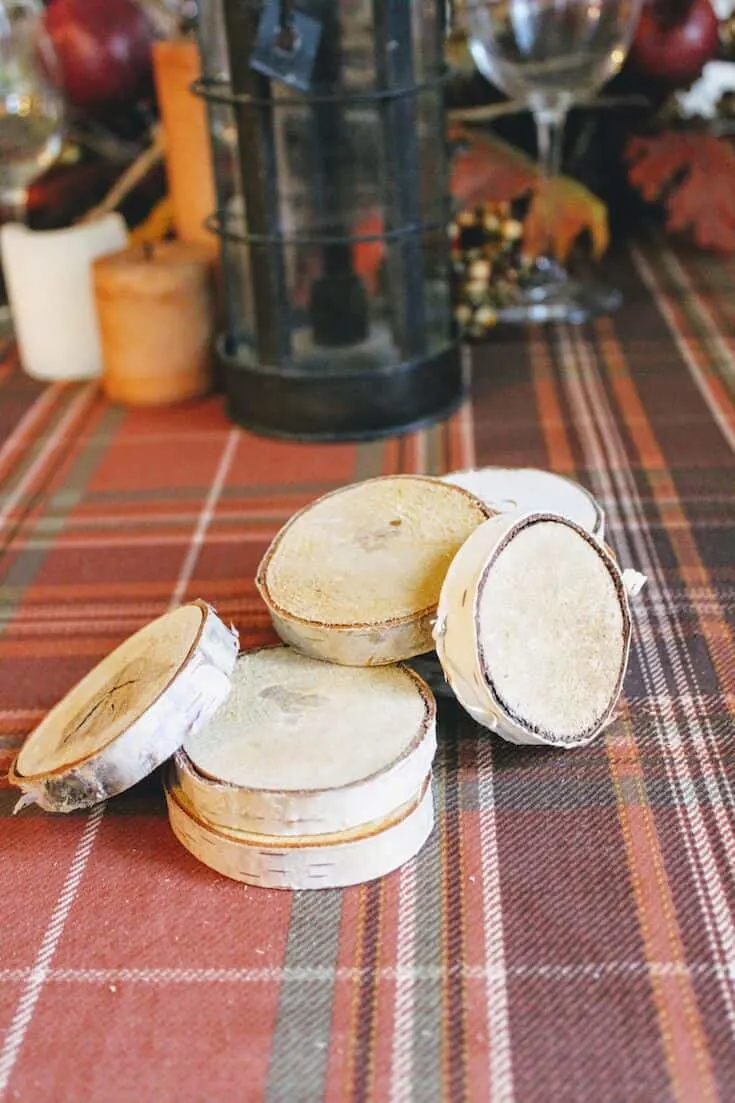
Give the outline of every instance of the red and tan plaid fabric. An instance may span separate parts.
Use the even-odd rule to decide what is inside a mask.
[[[298,894],[243,888],[196,863],[172,838],[157,777],[90,814],[54,817],[30,810],[10,819],[14,794],[0,790],[0,1100],[42,1103],[306,1103],[343,1100],[640,1103],[735,1099],[735,820],[733,611],[735,607],[735,266],[643,243],[610,262],[608,274],[626,290],[625,310],[584,330],[540,330],[476,350],[474,400],[450,423],[400,441],[340,447],[297,446],[260,440],[228,425],[216,399],[166,412],[132,412],[109,406],[92,385],[40,388],[6,363],[0,388],[0,749],[6,759],[54,701],[121,639],[169,606],[198,595],[239,625],[245,646],[271,638],[251,577],[268,538],[295,509],[329,488],[381,472],[431,472],[475,464],[542,465],[581,479],[605,505],[611,542],[625,563],[647,572],[650,585],[637,606],[634,648],[622,719],[593,747],[565,753],[507,746],[473,725],[456,707],[442,705],[435,833],[415,863],[379,882],[341,892]]]

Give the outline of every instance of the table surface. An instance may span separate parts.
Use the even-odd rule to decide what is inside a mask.
[[[182,599],[204,597],[239,627],[245,647],[272,638],[252,578],[266,542],[295,509],[330,488],[379,473],[428,472],[490,464],[546,467],[579,478],[607,510],[609,538],[623,562],[648,574],[649,586],[636,606],[634,644],[621,718],[591,748],[564,752],[512,747],[480,730],[452,704],[442,704],[435,781],[438,826],[418,859],[381,881],[347,890],[296,894],[243,887],[195,863],[170,834],[158,776],[91,813],[57,817],[29,809],[11,819],[15,793],[0,788],[0,1099],[56,1103],[157,1103],[349,1100],[633,1101],[733,1099],[735,1088],[735,822],[733,613],[735,609],[735,265],[649,241],[627,249],[606,265],[627,295],[622,313],[584,329],[535,330],[476,349],[473,400],[449,423],[403,439],[365,445],[301,446],[260,440],[227,424],[218,398],[158,413],[109,406],[93,384],[43,388],[20,374],[9,355],[0,370],[0,755],[6,760],[59,696],[126,635]]]

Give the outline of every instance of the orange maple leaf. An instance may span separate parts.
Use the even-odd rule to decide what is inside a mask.
[[[478,134],[454,127],[450,132],[450,139],[460,142],[460,148],[453,161],[452,194],[464,206],[512,201],[530,195],[531,200],[524,226],[523,251],[531,259],[549,252],[563,264],[578,237],[585,231],[589,231],[595,257],[599,259],[610,243],[606,205],[578,181],[563,176],[544,181],[537,165],[522,152],[491,134]]]
[[[550,252],[561,264],[565,263],[577,239],[583,232],[588,231],[591,239],[593,256],[598,260],[604,254],[609,244],[609,233],[607,209],[604,203],[580,183],[567,177],[562,176],[539,182],[533,195],[525,221],[523,241],[524,253],[532,259]]]
[[[629,163],[628,179],[648,202],[663,200],[667,216],[667,228],[673,232],[690,231],[695,242],[702,248],[723,252],[735,252],[735,151],[728,141],[706,133],[684,133],[668,130],[651,137],[635,137],[627,144],[626,157]]]
[[[456,126],[449,129],[449,139],[458,145],[452,160],[451,193],[464,207],[513,201],[526,195],[535,187],[538,177],[538,167],[521,151],[488,133],[478,134]]]

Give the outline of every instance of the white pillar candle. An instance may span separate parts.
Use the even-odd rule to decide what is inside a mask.
[[[28,375],[41,380],[77,380],[93,378],[101,374],[102,358],[92,279],[92,262],[98,257],[125,247],[127,243],[127,230],[123,217],[115,213],[67,228],[49,231],[34,231],[14,222],[0,227],[0,253],[21,363]]]

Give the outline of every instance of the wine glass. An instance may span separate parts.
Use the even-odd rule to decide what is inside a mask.
[[[38,0],[0,0],[0,203],[16,218],[23,221],[28,184],[54,162],[61,150],[63,138],[63,100],[56,84],[57,66],[53,48],[44,26],[44,7]]]
[[[622,66],[636,27],[643,0],[469,0],[467,7],[469,46],[476,65],[484,76],[512,98],[525,102],[533,113],[537,130],[539,167],[542,178],[552,178],[560,173],[564,124],[571,105],[589,97]],[[553,257],[541,257],[516,301],[498,314],[501,320],[517,323],[531,321],[567,321],[579,323],[594,315],[612,313],[622,302],[619,291],[573,280]]]

